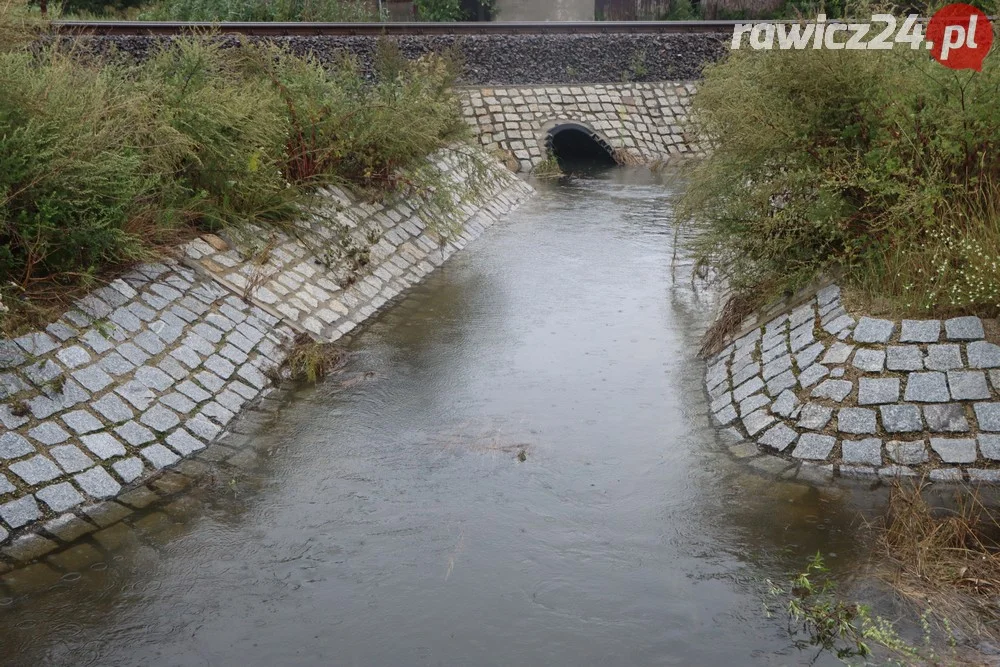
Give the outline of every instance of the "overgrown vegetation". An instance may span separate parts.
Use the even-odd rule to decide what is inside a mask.
[[[497,13],[496,0],[414,0],[414,8],[416,12],[416,18],[421,21],[446,22],[488,20],[494,17]]]
[[[220,22],[227,21],[295,21],[318,22],[380,22],[390,20],[387,4],[383,3],[381,14],[374,0],[58,0],[31,0],[31,4],[43,8],[52,16],[83,18],[93,17],[147,20]],[[497,16],[496,0],[414,0],[412,20],[442,22],[492,20]]]
[[[982,72],[948,70],[919,50],[899,46],[889,51],[812,50],[734,51],[725,61],[708,68],[693,105],[697,128],[714,146],[710,156],[694,170],[680,208],[696,232],[694,250],[702,262],[714,266],[735,290],[773,297],[808,283],[820,273],[839,272],[844,283],[890,303],[895,310],[923,314],[976,313],[987,316],[1000,313],[1000,110],[995,104],[1000,72],[995,56],[986,58]]]
[[[420,20],[427,21],[443,22],[456,21],[460,20],[462,15],[461,0],[414,0],[414,7]]]
[[[0,147],[0,293],[10,313],[0,315],[0,329],[8,330],[49,299],[65,295],[67,286],[88,286],[108,269],[149,257],[166,245],[198,231],[251,222],[274,226],[297,215],[323,184],[347,185],[376,194],[403,188],[411,191],[442,186],[420,167],[427,155],[468,132],[450,87],[456,72],[455,60],[431,55],[410,63],[383,44],[377,83],[368,83],[350,58],[326,69],[313,59],[295,57],[267,43],[244,43],[238,48],[223,48],[210,36],[184,38],[137,65],[97,63],[76,55],[72,45],[29,52],[22,31],[10,31],[3,29],[0,47]]]
[[[874,546],[872,566],[865,575],[887,583],[903,603],[903,618],[886,619],[840,590],[820,554],[816,554],[799,574],[781,586],[767,580],[766,614],[771,615],[777,602],[788,616],[790,634],[797,646],[834,654],[846,663],[903,664],[980,664],[970,656],[981,641],[995,642],[1000,630],[1000,610],[996,604],[1000,586],[1000,514],[983,499],[979,488],[957,487],[945,491],[922,481],[900,479],[893,483],[885,513],[866,522]],[[897,627],[905,627],[908,640]]]
[[[821,13],[831,19],[853,17],[870,18],[872,4],[866,0],[860,2],[848,0],[598,0],[595,9],[595,20],[662,20],[681,21],[704,20],[782,20],[813,19]],[[894,5],[902,15],[912,13],[927,15],[927,8],[924,2],[904,2]],[[968,3],[993,16],[996,12],[997,5],[995,0],[972,0]]]

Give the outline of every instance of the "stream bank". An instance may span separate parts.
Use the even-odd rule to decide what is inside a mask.
[[[270,393],[295,335],[303,332],[322,342],[334,342],[357,327],[530,196],[532,189],[491,158],[468,147],[436,153],[429,168],[437,169],[451,199],[446,204],[427,196],[375,203],[333,188],[323,193],[326,204],[284,231],[248,228],[230,231],[228,241],[212,234],[185,245],[180,258],[142,265],[77,301],[74,307],[45,329],[0,342],[0,550],[0,574],[72,545],[81,535],[110,526],[158,492],[146,483],[221,437],[239,413]],[[134,499],[123,504],[110,501],[123,495]]]

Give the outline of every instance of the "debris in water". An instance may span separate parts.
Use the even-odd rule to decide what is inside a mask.
[[[527,458],[526,450],[525,449],[521,449],[518,454],[517,457],[518,461],[523,462],[525,462]]]

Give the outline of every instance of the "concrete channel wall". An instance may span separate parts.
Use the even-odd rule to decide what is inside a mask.
[[[67,546],[81,535],[104,529],[166,491],[163,471],[209,450],[210,443],[223,439],[237,415],[273,390],[297,332],[328,343],[344,336],[530,196],[533,190],[494,159],[465,146],[436,154],[430,162],[453,194],[450,205],[421,196],[370,204],[336,188],[325,191],[315,213],[285,230],[244,229],[222,237],[207,235],[186,245],[176,257],[140,266],[84,297],[49,327],[0,344],[0,574]],[[215,459],[239,453],[215,446]]]
[[[481,144],[491,152],[499,151],[516,162],[519,171],[528,172],[547,157],[547,141],[550,133],[566,123],[582,126],[599,137],[628,162],[648,163],[701,155],[703,151],[689,135],[686,124],[692,96],[695,91],[694,82],[679,82],[599,84],[576,86],[527,86],[508,88],[475,88],[462,90],[463,113],[478,135]]]

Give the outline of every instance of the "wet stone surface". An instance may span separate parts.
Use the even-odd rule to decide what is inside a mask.
[[[798,459],[831,463],[833,471],[852,477],[870,475],[888,478],[941,468],[933,477],[936,481],[971,480],[988,483],[999,477],[990,467],[1000,459],[1000,389],[992,375],[1000,365],[1000,347],[985,339],[985,327],[979,317],[964,317],[947,320],[904,320],[900,322],[863,316],[856,319],[839,304],[840,290],[833,285],[816,293],[805,302],[743,333],[708,360],[717,390],[728,391],[734,378],[733,368],[751,366],[761,355],[762,338],[770,349],[792,349],[796,362],[788,370],[796,381],[780,394],[768,392],[769,402],[754,401],[753,431],[738,422],[734,426],[746,441],[758,444],[761,450]],[[758,392],[760,382],[743,388]],[[770,429],[762,433],[757,425],[766,423]]]

